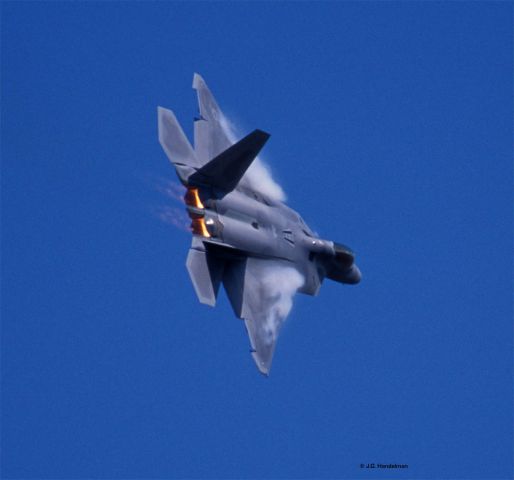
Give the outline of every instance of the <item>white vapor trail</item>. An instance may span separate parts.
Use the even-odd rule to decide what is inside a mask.
[[[253,300],[256,318],[258,322],[256,333],[263,345],[270,346],[274,343],[284,322],[292,309],[294,295],[304,283],[305,279],[297,270],[288,264],[272,260],[260,260],[253,263],[252,273],[256,282],[252,282],[253,289],[248,293]],[[181,208],[170,206],[164,206],[154,210],[154,215],[163,222],[170,224],[184,231],[190,231],[189,220],[183,206],[185,189],[181,184],[162,178],[153,184],[159,192],[181,204]],[[242,185],[259,192],[274,200],[284,201],[286,197],[282,188],[272,177],[269,166],[257,157],[253,162],[241,180]],[[219,120],[224,132],[233,144],[237,141],[236,129],[223,114]]]
[[[268,165],[258,157],[257,157],[252,163],[244,175],[240,182],[242,185],[260,192],[274,200],[285,201],[286,197],[285,193],[280,185],[273,179]],[[233,143],[237,143],[238,137],[236,134],[237,129],[222,113],[220,120],[220,125],[230,141]]]
[[[276,339],[284,322],[292,309],[293,303],[293,298],[298,289],[304,284],[304,278],[295,268],[281,264],[271,260],[262,260],[258,270],[259,280],[259,286],[260,308],[259,315],[263,320],[261,328],[259,332],[263,342],[267,345],[271,345]]]
[[[190,226],[190,220],[187,216],[184,210],[176,207],[166,206],[159,206],[161,207],[154,208],[153,211],[154,216],[164,223],[171,225],[177,228],[182,231],[189,232],[191,231]]]
[[[184,195],[186,190],[184,186],[176,182],[163,177],[148,176],[147,183],[158,192],[177,203],[173,206],[167,205],[150,206],[151,214],[162,222],[173,226],[182,231],[191,232],[189,219],[184,208]],[[180,208],[176,205],[180,203]]]
[[[274,343],[284,322],[292,309],[294,295],[303,285],[305,281],[304,277],[293,267],[271,260],[260,260],[256,272],[258,278],[259,292],[251,292],[258,296],[260,305],[258,315],[261,320],[259,328],[257,332],[263,342],[269,346]],[[275,200],[284,201],[286,196],[281,186],[273,179],[268,165],[257,157],[253,162],[241,180],[241,184],[259,192]],[[225,116],[221,115],[220,123],[226,135],[233,144],[237,141],[236,128]]]
[[[163,178],[158,178],[155,183],[155,187],[157,191],[174,200],[184,205],[184,195],[186,191],[184,186],[176,182]]]

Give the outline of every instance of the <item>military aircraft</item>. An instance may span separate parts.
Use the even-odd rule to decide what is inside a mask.
[[[288,280],[287,276],[268,276],[275,266],[282,272],[291,272],[301,279],[299,283],[293,283],[294,291],[315,296],[325,278],[344,284],[357,284],[362,276],[354,261],[354,252],[344,245],[320,238],[311,230],[297,213],[282,202],[244,182],[244,175],[271,135],[260,130],[255,130],[237,142],[232,141],[226,127],[226,119],[202,77],[194,73],[193,86],[198,96],[199,114],[194,123],[194,149],[191,145],[172,111],[158,106],[158,125],[159,141],[186,190],[184,198],[186,209],[191,220],[192,244],[187,258],[186,265],[199,301],[210,306],[215,305],[220,284],[222,283],[236,316],[244,320],[251,344],[251,353],[260,372],[268,376],[281,322],[284,316],[276,302],[280,300],[273,288],[273,281],[278,289]]]

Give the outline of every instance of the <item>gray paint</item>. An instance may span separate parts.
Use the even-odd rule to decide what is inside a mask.
[[[199,75],[195,73],[192,86],[197,90],[199,105],[199,118],[195,120],[195,149],[191,146],[175,116],[170,110],[158,107],[159,140],[166,154],[175,167],[180,180],[189,189],[195,188],[201,204],[187,206],[187,211],[197,226],[186,263],[194,288],[201,303],[214,307],[220,284],[223,284],[236,316],[243,319],[250,338],[251,352],[259,371],[267,376],[270,370],[278,329],[271,335],[266,325],[265,310],[269,301],[262,283],[264,269],[271,265],[294,268],[306,279],[298,292],[316,296],[325,277],[341,283],[354,284],[360,282],[361,274],[354,262],[354,254],[348,247],[320,238],[314,234],[297,213],[283,203],[268,197],[239,183],[244,173],[269,137],[265,132],[257,130],[238,142],[233,142],[228,136],[223,115],[205,82]]]

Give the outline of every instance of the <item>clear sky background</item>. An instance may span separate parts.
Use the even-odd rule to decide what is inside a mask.
[[[181,477],[251,478],[512,478],[512,232],[512,3],[508,2],[132,3],[3,2],[1,6],[2,302],[2,478],[174,478]],[[233,313],[223,292],[215,310],[198,303],[184,265],[191,236],[156,219],[153,210],[176,203],[155,191],[159,179],[175,180],[175,174],[157,140],[156,106],[172,108],[190,136],[197,107],[191,84],[195,70],[203,75],[226,114],[246,133],[257,127],[273,134],[262,155],[287,193],[289,202],[320,235],[355,248],[364,279],[358,287],[325,282],[318,297],[299,296],[279,339],[270,378],[261,377],[252,361],[245,329]],[[388,472],[358,468],[367,463],[408,463],[408,471]]]

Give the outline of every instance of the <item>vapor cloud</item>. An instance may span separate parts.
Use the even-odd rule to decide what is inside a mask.
[[[151,214],[160,221],[166,224],[173,226],[181,231],[187,232],[191,232],[190,225],[190,220],[184,208],[184,195],[186,190],[184,186],[175,181],[170,180],[166,178],[149,175],[146,179],[146,183],[154,190],[158,192],[167,198],[172,200],[176,205],[162,205],[150,207]]]
[[[296,269],[286,264],[271,260],[260,260],[252,264],[252,273],[255,279],[252,291],[248,293],[252,299],[252,310],[256,321],[254,333],[258,344],[264,348],[264,356],[272,355],[272,347],[279,334],[281,328],[292,308],[294,295],[304,283],[305,279]],[[185,188],[176,182],[160,178],[154,182],[155,189],[162,194],[180,204],[180,208],[173,206],[162,206],[154,209],[154,215],[161,221],[184,231],[190,232],[190,221],[184,209],[184,198]],[[282,188],[272,177],[271,172],[267,164],[260,159],[256,158],[241,180],[241,184],[264,194],[274,200],[284,201],[286,197]],[[236,134],[236,129],[225,116],[221,116],[220,123],[224,132],[233,144],[242,136]]]
[[[184,197],[186,190],[184,186],[176,182],[163,178],[157,178],[154,183],[155,189],[160,193],[184,205]]]
[[[281,329],[293,306],[293,298],[298,289],[302,287],[305,281],[304,277],[294,268],[275,261],[267,260],[261,260],[258,264],[258,278],[259,292],[254,292],[259,298],[259,311],[255,312],[259,318],[256,333],[259,337],[260,342],[269,347],[274,343]],[[286,196],[282,188],[272,177],[270,169],[266,163],[257,157],[253,162],[241,180],[241,184],[264,194],[272,199],[285,202]],[[220,120],[221,125],[230,142],[234,143],[242,136],[236,135],[237,129],[223,114]]]
[[[260,285],[259,292],[261,309],[259,313],[263,321],[260,333],[263,342],[267,345],[271,345],[276,339],[284,322],[292,309],[293,303],[293,298],[298,289],[302,287],[304,283],[304,278],[295,268],[274,262],[270,260],[262,260],[259,273],[260,279]]]
[[[182,231],[187,232],[191,232],[190,224],[190,220],[183,209],[175,207],[169,206],[160,206],[153,209],[153,215],[157,218],[162,222],[175,227]]]
[[[275,200],[281,201],[285,201],[286,197],[285,193],[282,188],[272,177],[270,169],[268,165],[257,156],[248,169],[240,182],[244,186],[254,189]],[[221,115],[220,124],[224,132],[232,143],[237,142],[240,136],[236,134],[237,128],[223,115]]]

